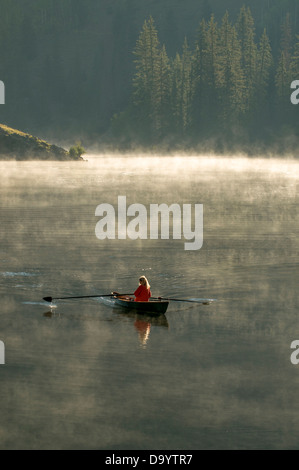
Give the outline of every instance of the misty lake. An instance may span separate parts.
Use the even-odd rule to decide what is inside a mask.
[[[293,160],[201,157],[100,156],[90,155],[85,162],[0,162],[0,340],[5,344],[5,365],[0,365],[0,449],[194,450],[199,449],[299,449],[299,366],[291,363],[291,343],[299,338],[298,299],[298,191],[299,163]],[[129,204],[204,204],[203,247],[197,251],[185,251],[183,240],[99,240],[95,235],[97,205],[106,203],[116,206],[118,196],[126,196]],[[51,306],[42,300],[44,296],[60,297],[105,294],[115,290],[126,293],[135,292],[140,274],[148,277],[153,295],[183,298],[212,298],[218,301],[208,305],[171,302],[165,316],[154,318],[124,312],[113,307],[110,300],[84,299],[57,301]]]

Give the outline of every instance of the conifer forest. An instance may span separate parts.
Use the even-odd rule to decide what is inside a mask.
[[[61,142],[79,139],[86,145],[120,149],[149,148],[226,152],[270,152],[283,154],[296,151],[299,141],[299,90],[299,32],[299,0],[228,0],[187,0],[183,2],[176,0],[120,0],[113,2],[106,0],[35,0],[0,0],[0,40],[1,48],[0,79],[5,83],[6,99],[0,122],[48,138],[55,137]]]

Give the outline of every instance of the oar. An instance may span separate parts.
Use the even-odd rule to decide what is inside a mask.
[[[50,303],[54,300],[59,300],[76,299],[91,298],[108,297],[112,297],[116,294],[103,294],[105,295],[97,294],[99,295],[84,296],[68,297],[56,298],[48,297],[44,297],[43,300]],[[125,295],[131,296],[135,294],[119,294],[117,295],[122,295],[127,296]]]
[[[198,300],[181,299],[173,298],[169,298],[160,297],[156,298],[151,298],[154,300],[159,300],[176,301],[183,302],[200,303],[206,305],[207,305],[214,299],[202,299],[202,301]]]

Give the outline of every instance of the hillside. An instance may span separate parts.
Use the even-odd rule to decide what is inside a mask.
[[[0,159],[5,160],[9,159],[22,160],[62,160],[60,161],[69,160],[82,160],[82,158],[75,158],[71,156],[69,152],[55,145],[52,145],[45,141],[24,132],[14,129],[0,123]]]

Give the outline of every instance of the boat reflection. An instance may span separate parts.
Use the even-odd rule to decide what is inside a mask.
[[[43,316],[49,318],[56,317],[60,317],[61,315],[60,313],[52,310],[50,310],[48,311],[44,313],[43,312]]]
[[[112,310],[114,315],[121,319],[125,319],[129,318],[133,321],[134,327],[138,335],[139,343],[141,347],[145,349],[148,343],[152,327],[160,326],[159,327],[169,328],[168,320],[164,314],[158,315],[142,314],[138,314],[135,309],[129,310],[131,309],[123,308],[118,306],[114,306]],[[49,310],[42,315],[47,318],[60,317],[62,314],[54,310]]]
[[[165,314],[160,315],[140,314],[136,313],[134,309],[130,310],[126,308],[116,307],[116,305],[113,309],[113,313],[124,318],[130,318],[134,320],[134,325],[135,329],[138,334],[139,343],[142,348],[146,348],[148,343],[152,326],[158,326],[168,328],[169,326],[168,321]]]

